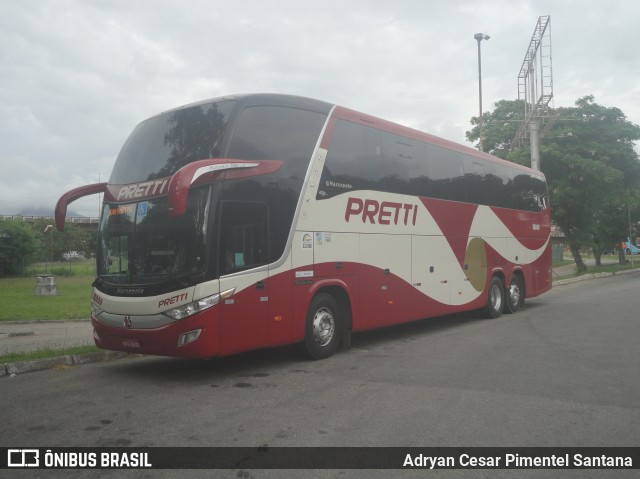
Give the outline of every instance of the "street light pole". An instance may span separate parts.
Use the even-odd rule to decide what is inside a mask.
[[[628,212],[629,234],[629,241],[630,245],[633,237],[632,232],[631,220],[630,207],[630,199],[629,190],[627,190],[627,200]],[[631,247],[629,246],[630,250],[631,264],[632,269],[634,268],[634,264],[633,251],[631,251]]]
[[[481,33],[476,33],[473,38],[477,41],[478,55],[478,68],[479,90],[479,150],[484,152],[483,145],[483,123],[482,94],[482,86],[481,63],[481,40],[489,40],[491,36]]]

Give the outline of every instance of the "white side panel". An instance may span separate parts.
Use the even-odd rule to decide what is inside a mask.
[[[413,234],[419,231],[431,234],[440,234],[440,230],[436,223],[418,198],[402,195],[364,190],[359,190],[339,195],[329,199],[317,200],[307,194],[301,214],[299,227],[303,229],[305,224],[317,231],[341,231],[386,234]]]
[[[359,235],[351,233],[314,232],[314,260],[316,264],[322,263],[343,261],[356,262],[360,262],[359,245]]]
[[[291,266],[293,270],[301,267],[308,267],[312,277],[314,258],[314,233],[311,231],[295,231],[291,247]]]
[[[365,234],[360,236],[360,251],[361,263],[376,267],[382,270],[388,269],[390,273],[403,279],[409,283],[411,282],[412,269],[411,252],[411,236],[405,235],[387,235]]]
[[[412,240],[412,250],[413,254],[412,267],[412,277],[414,287],[424,294],[443,304],[450,304],[451,296],[451,288],[450,284],[452,265],[457,265],[457,260],[445,239],[439,236],[415,236]]]

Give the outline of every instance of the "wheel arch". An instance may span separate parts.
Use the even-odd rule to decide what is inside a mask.
[[[503,285],[507,285],[506,280],[505,274],[503,269],[494,269],[491,273],[489,277],[488,276],[487,287],[488,287],[494,277],[497,277],[502,281]]]
[[[307,291],[307,293],[296,309],[296,314],[295,329],[294,333],[296,340],[303,340],[305,332],[305,320],[307,312],[312,301],[317,295],[323,293],[331,295],[338,303],[344,315],[344,320],[342,336],[341,347],[350,347],[350,336],[353,326],[353,303],[349,285],[343,281],[334,279],[328,280],[316,281]]]
[[[334,297],[338,303],[341,310],[344,316],[343,320],[339,349],[349,349],[351,346],[351,334],[353,326],[352,321],[352,302],[346,287],[346,285],[333,284],[329,284],[321,287],[316,290],[313,296],[314,297],[319,294],[324,293],[328,294]]]

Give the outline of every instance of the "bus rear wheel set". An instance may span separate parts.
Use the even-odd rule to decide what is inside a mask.
[[[503,312],[511,313],[515,313],[520,310],[524,303],[525,292],[524,287],[524,283],[521,276],[517,273],[512,276],[509,288],[506,288],[503,280],[498,276],[493,276],[490,283],[488,291],[488,299],[486,309],[487,317],[494,318],[500,317]]]

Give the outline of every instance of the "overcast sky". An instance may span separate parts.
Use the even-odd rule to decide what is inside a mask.
[[[580,97],[592,94],[600,105],[619,107],[633,123],[640,124],[640,4],[635,0],[325,0],[319,1],[289,0],[122,0],[0,0],[0,214],[15,214],[27,206],[52,208],[60,195],[71,188],[108,179],[118,151],[135,125],[149,116],[186,103],[236,93],[265,92],[297,94],[336,103],[463,143],[472,117],[478,114],[477,44],[472,35],[480,31],[492,37],[482,43],[483,104],[490,111],[497,100],[517,98],[517,77],[539,15],[550,15],[554,94],[553,107],[570,106]],[[69,209],[88,216],[98,216],[98,199],[90,198],[73,203]]]

